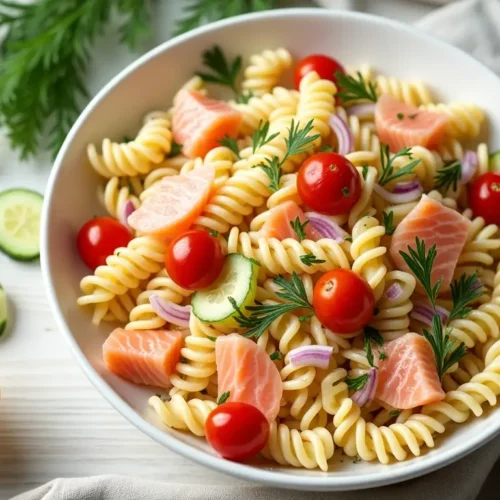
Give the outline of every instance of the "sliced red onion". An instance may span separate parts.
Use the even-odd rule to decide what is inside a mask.
[[[308,212],[304,215],[309,219],[311,226],[315,229],[325,238],[329,238],[333,240],[338,243],[342,243],[348,234],[348,233],[341,228],[338,224],[330,219],[326,216],[315,212]]]
[[[130,229],[130,227],[128,224],[128,218],[136,209],[134,204],[129,200],[127,200],[123,207],[122,212],[123,213],[119,214],[119,218],[120,222],[128,228]]]
[[[474,175],[478,167],[478,157],[476,152],[469,150],[467,150],[464,155],[461,163],[462,167],[460,183],[465,184],[469,182]]]
[[[352,395],[351,399],[361,407],[372,402],[376,392],[378,377],[378,370],[374,368],[370,368],[368,372],[368,380],[365,386],[361,389],[356,392]]]
[[[393,192],[393,193],[398,194],[402,194],[414,191],[415,190],[419,189],[423,190],[423,189],[419,181],[415,179],[415,180],[403,182],[400,182],[394,185]]]
[[[157,294],[152,294],[149,298],[151,306],[158,316],[170,323],[180,326],[188,327],[190,318],[191,310],[191,306],[181,306],[164,299]]]
[[[385,293],[388,299],[393,300],[394,300],[400,297],[403,292],[403,290],[402,286],[398,283],[393,283],[386,291]]]
[[[338,153],[341,155],[345,155],[350,153],[354,151],[354,141],[352,133],[348,125],[340,116],[336,114],[331,114],[328,122],[334,133],[336,134],[338,142]]]
[[[328,367],[333,351],[333,346],[308,345],[310,346],[305,346],[294,349],[288,353],[289,363],[295,366],[314,366],[325,369]]]
[[[375,192],[385,200],[392,204],[402,204],[411,202],[416,200],[422,195],[423,189],[419,182],[417,180],[418,184],[412,190],[404,193],[392,193],[387,190],[378,184],[375,184],[374,187]]]
[[[411,317],[431,327],[435,313],[439,315],[443,323],[446,321],[450,314],[448,310],[440,306],[436,306],[435,312],[433,309],[431,306],[423,304],[415,304],[410,314]]]
[[[366,118],[370,118],[374,116],[375,110],[375,103],[364,103],[360,104],[354,105],[347,109],[347,113],[350,115],[354,115],[361,119]]]

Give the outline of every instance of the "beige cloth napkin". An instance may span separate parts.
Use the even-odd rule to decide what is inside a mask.
[[[243,487],[232,487],[170,484],[116,476],[99,476],[87,478],[57,479],[32,491],[17,496],[14,500],[307,500],[475,500],[500,454],[500,436],[467,457],[445,468],[417,479],[386,487],[355,492],[335,493],[312,493],[281,490],[250,485]],[[420,27],[466,50],[500,74],[500,0],[466,0],[452,10],[445,8],[419,22]],[[488,485],[481,495],[481,499],[500,499],[500,463],[488,479]]]

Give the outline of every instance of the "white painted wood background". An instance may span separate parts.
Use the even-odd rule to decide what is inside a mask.
[[[61,335],[57,332],[45,295],[38,263],[26,264],[13,262],[0,254],[0,281],[8,294],[11,317],[12,331],[0,344],[0,388],[3,396],[0,402],[0,500],[6,499],[60,476],[66,477],[102,474],[116,474],[181,483],[220,484],[237,484],[239,481],[208,470],[170,452],[141,433],[115,411],[89,383],[72,358]],[[50,168],[49,157],[40,157],[30,163],[20,163],[14,153],[10,152],[5,138],[0,137],[0,190],[12,187],[30,187],[43,193]],[[109,36],[97,43],[89,81],[92,92],[96,91],[135,57],[118,45],[115,37]],[[408,5],[402,2],[378,1],[356,2],[366,10],[413,22],[432,8],[419,5]],[[154,44],[166,39],[173,19],[178,14],[179,6],[169,2],[156,22],[161,28]],[[333,6],[346,6],[350,1],[323,0]]]

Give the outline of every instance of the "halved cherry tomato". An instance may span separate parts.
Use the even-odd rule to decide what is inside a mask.
[[[235,461],[241,461],[254,456],[262,450],[268,441],[269,433],[269,424],[263,413],[254,406],[240,402],[229,402],[216,407],[209,415],[205,424],[205,432],[207,440],[210,444],[222,457]]]
[[[118,247],[126,247],[132,238],[131,234],[127,228],[115,219],[108,217],[96,217],[83,225],[78,234],[77,241],[77,245],[80,256],[85,264],[91,269],[94,270],[99,266],[106,264],[106,258],[114,252]]]
[[[337,215],[348,212],[357,202],[361,195],[361,184],[360,175],[350,161],[343,156],[333,152],[322,152],[312,156],[303,163],[298,173],[297,186],[299,195],[304,203],[317,212],[329,215]]]
[[[470,189],[470,205],[475,216],[483,217],[487,224],[495,224],[500,225],[500,173],[488,172],[477,178],[473,183]]]
[[[219,241],[207,232],[200,230],[190,230],[180,235],[171,242],[167,250],[165,257],[165,264],[166,270],[170,278],[178,285],[183,288],[190,290],[197,290],[205,288],[214,282],[221,270],[224,262],[224,256]]]
[[[337,85],[337,79],[334,74],[338,71],[345,75],[345,70],[339,62],[325,55],[315,54],[307,57],[301,60],[296,67],[294,77],[294,83],[297,90],[299,90],[300,82],[305,75],[313,71],[317,72],[322,79],[326,79],[332,81]]]
[[[361,329],[370,322],[374,314],[374,297],[372,289],[365,281],[351,270],[337,269],[325,273],[316,284],[313,294],[313,304],[315,315],[325,327],[336,333],[343,334],[353,333]]]

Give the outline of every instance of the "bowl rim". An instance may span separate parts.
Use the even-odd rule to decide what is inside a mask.
[[[72,352],[86,376],[103,397],[123,416],[139,430],[174,452],[210,469],[245,480],[270,486],[313,491],[342,491],[357,490],[393,484],[424,475],[446,466],[471,453],[488,442],[500,433],[500,419],[496,425],[486,426],[471,439],[465,440],[452,448],[418,460],[410,458],[405,467],[397,468],[388,467],[383,473],[378,470],[353,479],[335,475],[334,471],[320,472],[316,475],[296,475],[289,473],[232,462],[199,450],[158,428],[140,416],[112,389],[92,366],[79,347],[64,319],[52,281],[48,253],[49,243],[50,209],[54,194],[54,187],[66,154],[81,125],[93,110],[119,82],[158,55],[202,34],[228,26],[263,19],[328,17],[361,20],[397,29],[412,37],[420,38],[423,42],[454,52],[458,58],[465,58],[500,81],[495,73],[467,53],[413,26],[397,21],[369,14],[350,11],[338,11],[316,8],[288,8],[240,15],[205,25],[166,41],[162,43],[137,59],[121,71],[102,88],[84,109],[70,130],[56,158],[48,181],[41,221],[41,261],[42,275],[50,306],[58,327],[62,332]]]

